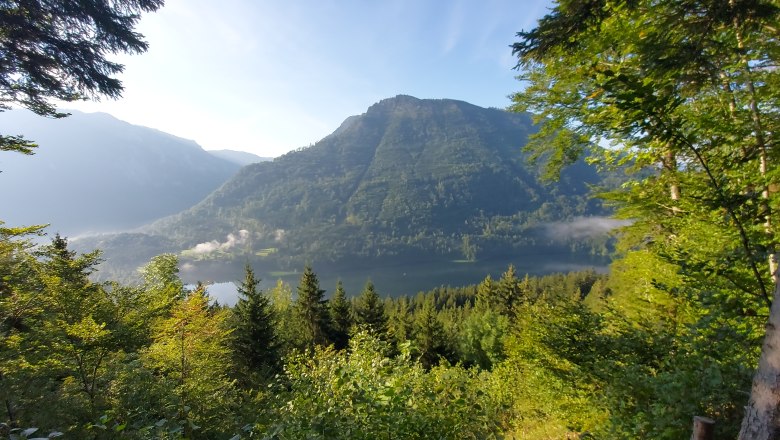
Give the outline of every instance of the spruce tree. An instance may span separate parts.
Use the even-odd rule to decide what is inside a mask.
[[[353,322],[351,307],[350,303],[346,300],[346,294],[341,281],[339,279],[335,293],[328,303],[331,325],[331,337],[336,349],[343,349],[347,347],[349,338],[349,332]]]
[[[477,287],[475,303],[475,307],[483,309],[491,308],[493,306],[496,287],[496,284],[490,275],[487,275],[486,277]]]
[[[328,310],[324,298],[325,290],[320,289],[317,276],[309,265],[306,265],[298,286],[298,297],[295,303],[295,314],[300,323],[300,342],[303,347],[311,347],[315,345],[329,345],[328,331],[330,326]]]
[[[515,310],[521,299],[522,294],[519,282],[516,275],[515,269],[513,265],[509,265],[507,271],[503,273],[496,286],[495,305],[497,311],[502,314],[511,318],[514,317],[516,310]]]
[[[387,337],[388,321],[383,304],[378,295],[372,282],[368,281],[361,294],[357,299],[355,306],[355,316],[357,324],[365,327],[374,335],[381,338]]]
[[[414,324],[414,336],[415,346],[419,352],[419,359],[422,365],[427,368],[437,365],[441,358],[448,359],[452,357],[452,351],[449,347],[442,322],[438,318],[433,301],[426,301],[416,317]]]
[[[276,334],[274,313],[269,300],[258,287],[260,279],[256,278],[252,268],[247,264],[245,268],[245,278],[238,287],[239,299],[233,309],[232,320],[233,332],[232,346],[238,372],[247,382],[250,377],[258,375],[263,376],[273,372],[279,365],[279,342]]]

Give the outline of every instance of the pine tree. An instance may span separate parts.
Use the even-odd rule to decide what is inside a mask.
[[[341,281],[339,279],[335,293],[328,303],[331,325],[331,339],[334,343],[336,349],[343,349],[347,347],[349,338],[349,332],[353,323],[351,307],[350,303],[346,300],[346,294]]]
[[[387,337],[388,321],[383,304],[378,295],[372,282],[368,281],[361,294],[356,300],[355,309],[355,318],[357,324],[365,327],[374,335],[381,338]]]
[[[279,364],[279,342],[276,334],[274,314],[269,300],[258,287],[260,279],[256,278],[253,269],[247,264],[245,268],[245,277],[238,288],[239,300],[233,309],[232,318],[233,333],[232,344],[235,360],[240,369],[243,376],[266,375],[275,371]]]
[[[415,346],[419,352],[419,359],[422,365],[427,368],[437,365],[441,358],[448,359],[452,357],[452,351],[449,347],[442,322],[438,318],[433,301],[426,301],[416,317],[414,324],[414,338]]]
[[[515,317],[516,307],[520,304],[522,293],[516,274],[515,269],[513,265],[509,265],[507,271],[503,273],[496,285],[495,306],[497,311],[502,314],[511,318]]]
[[[320,289],[317,276],[313,271],[311,267],[307,265],[301,277],[298,287],[298,297],[295,303],[295,315],[300,321],[301,340],[300,341],[301,345],[305,347],[311,347],[314,345],[329,345],[328,333],[330,325],[328,310],[324,298],[325,290]]]
[[[475,306],[482,309],[491,308],[493,304],[496,287],[496,284],[490,275],[487,275],[485,279],[477,286],[477,290],[475,302]]]
[[[412,314],[409,299],[404,296],[391,303],[389,308],[388,319],[388,336],[391,341],[397,344],[410,340],[412,338],[413,330]]]

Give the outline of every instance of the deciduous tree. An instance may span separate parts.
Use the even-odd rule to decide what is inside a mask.
[[[780,291],[771,287],[776,269],[776,224],[778,176],[776,172],[780,73],[777,68],[779,10],[775,2],[757,0],[579,1],[560,2],[513,46],[526,88],[514,96],[515,109],[534,112],[541,125],[530,146],[537,158],[545,158],[554,170],[577,159],[596,144],[611,143],[613,148],[601,151],[603,164],[642,170],[619,193],[610,196],[621,209],[621,215],[636,220],[623,236],[634,248],[647,248],[678,267],[690,285],[696,285],[701,305],[746,323],[741,332],[759,328],[747,311],[766,310],[772,304],[764,349],[740,439],[772,439],[780,423],[776,414],[780,403],[780,371],[770,366],[780,362],[779,344],[774,342],[780,335]]]

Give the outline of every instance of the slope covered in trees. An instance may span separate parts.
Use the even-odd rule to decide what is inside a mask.
[[[568,168],[559,182],[543,182],[538,169],[527,165],[521,149],[533,128],[529,117],[452,100],[423,100],[407,96],[399,96],[378,102],[361,115],[350,117],[333,133],[312,146],[287,154],[272,161],[246,166],[236,176],[191,209],[154,223],[144,231],[175,243],[158,251],[175,252],[202,273],[223,266],[232,278],[240,269],[234,261],[250,261],[262,272],[298,270],[306,261],[337,267],[398,267],[396,278],[406,271],[412,277],[419,271],[414,264],[436,264],[431,273],[453,265],[452,260],[487,262],[472,281],[519,255],[533,255],[538,267],[557,262],[577,251],[584,260],[592,253],[604,252],[604,235],[606,219],[589,220],[588,216],[604,215],[599,202],[589,198],[590,185],[606,181],[581,161]],[[112,248],[110,239],[100,244],[109,261],[135,251],[124,244]],[[345,284],[356,285],[354,274],[343,274]],[[558,224],[577,219],[576,225]],[[379,276],[375,281],[380,284],[387,281]]]

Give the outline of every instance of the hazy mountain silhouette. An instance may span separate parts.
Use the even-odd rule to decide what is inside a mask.
[[[192,141],[179,138],[153,129],[129,124],[104,113],[84,113],[73,111],[71,116],[61,119],[44,118],[24,110],[14,110],[0,113],[0,133],[22,135],[40,144],[34,156],[26,156],[16,153],[0,153],[0,219],[11,225],[52,223],[49,230],[68,235],[132,228],[190,207],[222,184],[240,168],[238,164],[213,156]]]
[[[237,164],[241,166],[273,160],[273,157],[262,157],[248,152],[226,149],[221,150],[207,150],[207,152],[215,156]]]

